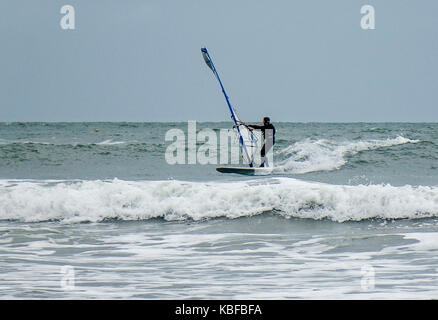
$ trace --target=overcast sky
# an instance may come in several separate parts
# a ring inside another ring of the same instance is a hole
[[[0,5],[0,121],[225,121],[230,119],[226,104],[215,78],[202,59],[200,47],[207,46],[232,102],[243,121],[257,121],[267,114],[274,121],[311,122],[438,121],[438,0],[301,0],[297,1],[181,0],[62,0],[1,0]],[[362,30],[360,8],[367,4],[375,7],[375,30]],[[63,30],[60,25],[62,6],[67,4],[75,8],[75,30]]]

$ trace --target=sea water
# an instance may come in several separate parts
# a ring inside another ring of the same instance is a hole
[[[187,132],[187,123],[0,123],[0,298],[5,299],[357,299],[437,299],[438,292],[438,124],[422,123],[275,123],[277,134],[273,152],[274,170],[272,175],[252,177],[220,173],[215,170],[217,164],[167,164],[165,153],[171,142],[165,140],[166,132],[174,128]],[[230,122],[198,123],[198,130],[231,128]]]

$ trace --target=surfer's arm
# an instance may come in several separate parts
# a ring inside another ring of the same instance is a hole
[[[261,130],[265,127],[262,125],[258,125],[246,124],[246,126],[247,126],[254,129],[259,130]]]

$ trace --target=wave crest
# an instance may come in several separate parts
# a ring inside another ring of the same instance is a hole
[[[159,218],[174,221],[191,219],[196,221],[220,217],[233,218],[246,217],[272,211],[286,218],[328,219],[339,222],[378,218],[387,219],[434,217],[438,215],[438,187],[411,186],[395,187],[390,185],[344,186],[302,181],[289,178],[268,179],[245,182],[213,182],[209,183],[177,181],[124,181],[115,179],[111,181],[0,181],[0,219],[34,222],[55,220],[68,223],[87,222],[98,222],[110,219],[129,220],[144,220]]]
[[[301,174],[319,171],[327,171],[339,169],[347,163],[346,156],[356,154],[360,152],[410,143],[417,143],[421,140],[413,140],[399,136],[393,139],[346,142],[340,143],[324,139],[315,140],[307,139],[300,141],[277,152],[275,156],[282,157],[286,157],[286,159],[282,160],[276,164],[275,173],[286,173]]]

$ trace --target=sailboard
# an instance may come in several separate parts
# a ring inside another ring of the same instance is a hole
[[[266,172],[266,168],[254,168],[254,159],[258,148],[257,139],[253,133],[239,118],[231,104],[228,96],[210,55],[206,48],[201,48],[203,58],[208,67],[212,70],[219,83],[228,106],[234,124],[233,128],[237,131],[240,146],[242,153],[243,161],[249,166],[248,168],[230,167],[218,167],[217,171],[224,173],[235,173],[253,175],[260,171]]]
[[[264,167],[259,168],[251,167],[245,168],[247,167],[218,167],[215,169],[219,172],[224,173],[232,173],[244,175],[251,175],[249,176],[256,175],[267,175],[272,174],[273,170],[272,168]]]

